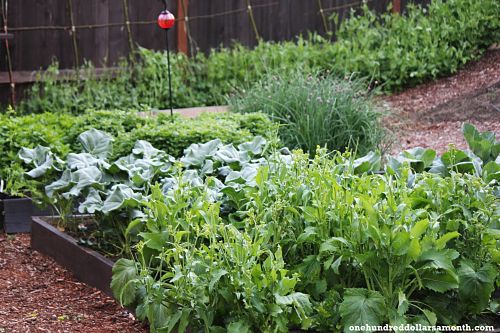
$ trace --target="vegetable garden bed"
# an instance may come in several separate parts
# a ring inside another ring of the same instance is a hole
[[[95,234],[102,239],[78,237],[79,241],[109,253],[105,248],[117,249],[111,254],[119,258],[113,266],[110,288],[121,304],[135,308],[138,319],[148,321],[152,331],[174,330],[226,328],[230,332],[309,330],[313,331],[334,331],[354,325],[402,322],[430,324],[454,322],[493,323],[499,304],[492,299],[498,276],[498,182],[500,175],[498,152],[500,146],[493,133],[481,133],[468,124],[462,129],[472,151],[460,151],[454,148],[438,157],[435,151],[417,148],[386,159],[383,169],[381,156],[374,152],[360,158],[318,149],[315,156],[270,145],[261,137],[237,146],[225,145],[218,139],[186,148],[183,158],[176,159],[145,141],[138,141],[129,155],[111,159],[113,137],[92,128],[78,136],[85,152],[69,154],[64,162],[46,147],[23,148],[19,155],[45,185],[46,200],[58,205],[62,217],[60,226],[72,233],[88,230],[86,220],[70,219],[77,204],[79,214],[93,214],[99,227]],[[55,255],[71,253],[58,245]],[[83,260],[70,259],[81,268]],[[43,243],[54,243],[48,236]]]
[[[0,194],[0,214],[4,231],[9,234],[16,233],[26,233],[31,231],[31,216],[37,216],[50,215],[50,209],[41,209],[34,205],[31,199],[14,197],[1,193]]]
[[[80,246],[74,238],[59,230],[50,223],[56,218],[50,217],[41,217],[33,216],[32,223],[31,248],[54,259],[58,263],[74,274],[77,279],[85,283],[102,291],[109,296],[113,296],[110,287],[112,273],[112,269],[114,262],[93,250]]]
[[[78,245],[77,240],[54,227],[51,222],[58,218],[52,217],[44,217],[32,216],[32,225],[31,248],[41,253],[50,257],[72,273],[80,281],[100,290],[113,298],[113,294],[110,288],[112,277],[112,270],[114,262],[95,251]],[[492,299],[500,299],[500,289],[497,289]],[[305,332],[301,330],[293,330],[290,332]],[[500,332],[500,329],[496,329],[492,332]]]

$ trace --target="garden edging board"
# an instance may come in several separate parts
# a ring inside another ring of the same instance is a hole
[[[113,297],[110,287],[112,273],[113,261],[90,249],[80,246],[75,239],[62,232],[47,222],[52,217],[40,217],[32,216],[31,241],[31,248],[54,259],[58,263],[72,273],[78,280],[102,291],[109,296]]]
[[[0,193],[0,213],[4,231],[9,234],[16,233],[29,233],[31,230],[31,217],[35,216],[50,215],[50,210],[41,210],[33,204],[32,200],[28,198],[19,198],[13,197]]]

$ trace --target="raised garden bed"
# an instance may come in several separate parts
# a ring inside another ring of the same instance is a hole
[[[27,233],[31,231],[31,216],[37,216],[52,215],[52,211],[49,209],[40,209],[34,204],[30,198],[23,198],[13,197],[0,192],[0,220],[4,230],[7,233]]]
[[[55,261],[74,274],[75,278],[85,283],[102,291],[109,296],[113,296],[110,288],[110,284],[112,276],[112,269],[114,262],[93,250],[80,246],[75,239],[51,225],[50,221],[56,218],[48,217],[42,217],[32,216],[31,241],[31,248],[54,259]]]

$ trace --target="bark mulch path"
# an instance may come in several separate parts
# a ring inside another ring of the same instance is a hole
[[[409,89],[382,99],[393,110],[393,114],[389,117],[388,121],[395,130],[395,143],[392,149],[392,153],[418,146],[435,149],[441,152],[445,151],[451,143],[462,149],[467,147],[461,132],[462,123],[468,122],[473,124],[483,131],[487,130],[495,132],[500,137],[500,48],[489,49],[482,58],[469,64],[455,75]]]
[[[30,249],[30,235],[24,234],[9,237],[0,232],[0,333],[11,333],[48,332],[52,333],[65,332],[105,333],[110,332],[148,332],[145,328],[135,320],[131,314],[121,307],[111,298],[99,291],[75,280],[70,273],[57,264],[53,260]]]

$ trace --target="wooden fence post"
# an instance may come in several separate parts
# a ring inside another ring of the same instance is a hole
[[[4,40],[6,51],[7,62],[10,87],[11,92],[10,96],[12,107],[15,107],[16,101],[16,91],[15,87],[16,87],[13,75],[12,58],[11,58],[9,41],[8,24],[8,0],[2,0],[1,5],[1,9],[4,26],[3,28],[4,32],[4,36],[2,37]]]
[[[392,9],[393,13],[401,13],[401,0],[392,0]]]
[[[178,15],[177,15],[179,22],[177,26],[177,32],[178,52],[181,52],[187,55],[189,54],[188,41],[187,31],[188,27],[187,28],[189,18],[187,12],[189,5],[189,0],[177,0],[177,7]]]

